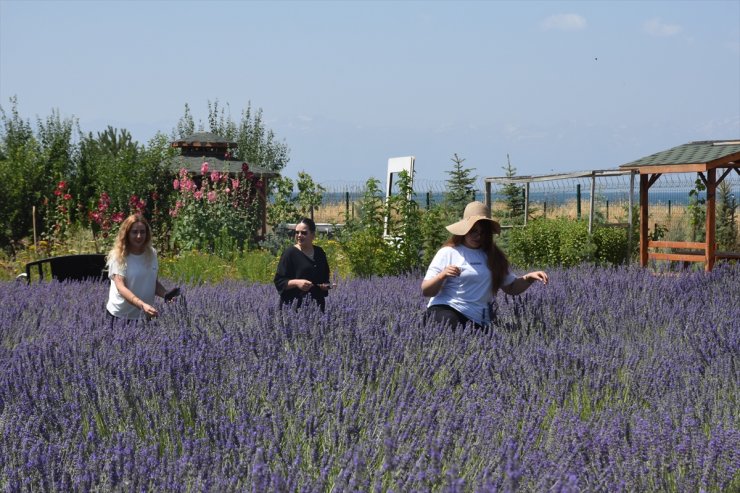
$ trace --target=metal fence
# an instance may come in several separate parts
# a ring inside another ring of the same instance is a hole
[[[527,196],[527,218],[548,217],[591,218],[600,223],[625,225],[629,222],[630,184],[630,173],[614,170],[597,170],[575,173],[522,177],[499,177],[477,178],[471,199],[486,201],[486,189],[490,190],[492,215],[507,225],[505,210],[507,197],[503,192],[507,183],[512,183],[521,188],[521,193]],[[690,220],[689,214],[690,192],[696,189],[697,173],[663,174],[649,190],[649,215],[651,232],[659,231],[667,241],[691,241]],[[365,191],[365,183],[330,182],[321,184],[325,190],[322,206],[315,216],[317,222],[343,222],[348,215],[354,215]],[[414,180],[415,199],[421,208],[426,208],[443,202],[447,186],[446,181]],[[740,198],[740,175],[732,172],[723,181],[729,189],[728,199],[736,203]],[[633,205],[637,206],[639,199],[639,180],[636,176],[633,192]],[[740,230],[740,214],[736,214],[734,221]],[[698,199],[706,198],[704,192],[698,191]],[[718,188],[717,203],[722,201]]]

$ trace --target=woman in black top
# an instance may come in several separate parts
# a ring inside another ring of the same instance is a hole
[[[285,249],[281,256],[274,279],[275,286],[280,294],[282,303],[289,304],[296,300],[296,306],[300,306],[304,298],[309,297],[315,301],[323,312],[325,305],[325,298],[330,287],[329,279],[330,273],[328,262],[324,250],[313,244],[316,228],[314,221],[308,218],[303,218],[296,226],[295,232],[296,238],[296,244]]]

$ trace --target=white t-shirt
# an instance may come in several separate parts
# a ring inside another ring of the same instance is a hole
[[[156,253],[153,249],[150,255],[140,254],[142,255],[127,254],[125,269],[115,260],[108,262],[109,276],[111,280],[108,301],[106,307],[111,314],[119,318],[130,319],[136,319],[144,317],[143,313],[140,308],[130,304],[121,296],[112,279],[115,274],[125,277],[126,285],[135,295],[149,305],[154,302],[158,269],[158,262]]]
[[[462,245],[452,247],[447,246],[440,249],[433,259],[425,275],[425,280],[433,278],[441,272],[446,266],[453,265],[460,267],[461,271],[460,276],[446,278],[438,294],[430,299],[428,306],[439,305],[448,305],[476,323],[483,324],[489,320],[488,303],[492,300],[491,285],[491,273],[487,263],[487,257],[484,251],[477,249],[472,249]],[[517,277],[509,271],[501,284],[508,287]]]

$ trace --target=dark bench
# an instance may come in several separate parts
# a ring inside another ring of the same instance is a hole
[[[50,274],[51,278],[61,281],[70,280],[80,281],[89,279],[103,281],[107,279],[106,259],[106,255],[102,254],[80,254],[76,255],[70,255],[51,257],[27,263],[25,267],[26,282],[30,283],[32,278],[32,269],[37,271],[39,280],[43,280],[45,268]]]

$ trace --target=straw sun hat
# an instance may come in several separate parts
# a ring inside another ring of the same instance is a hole
[[[500,234],[500,224],[490,218],[490,210],[486,205],[479,201],[475,201],[468,204],[465,208],[463,216],[463,219],[446,227],[447,230],[454,235],[465,236],[477,221],[486,221],[491,223],[492,227],[492,232],[496,234]]]

